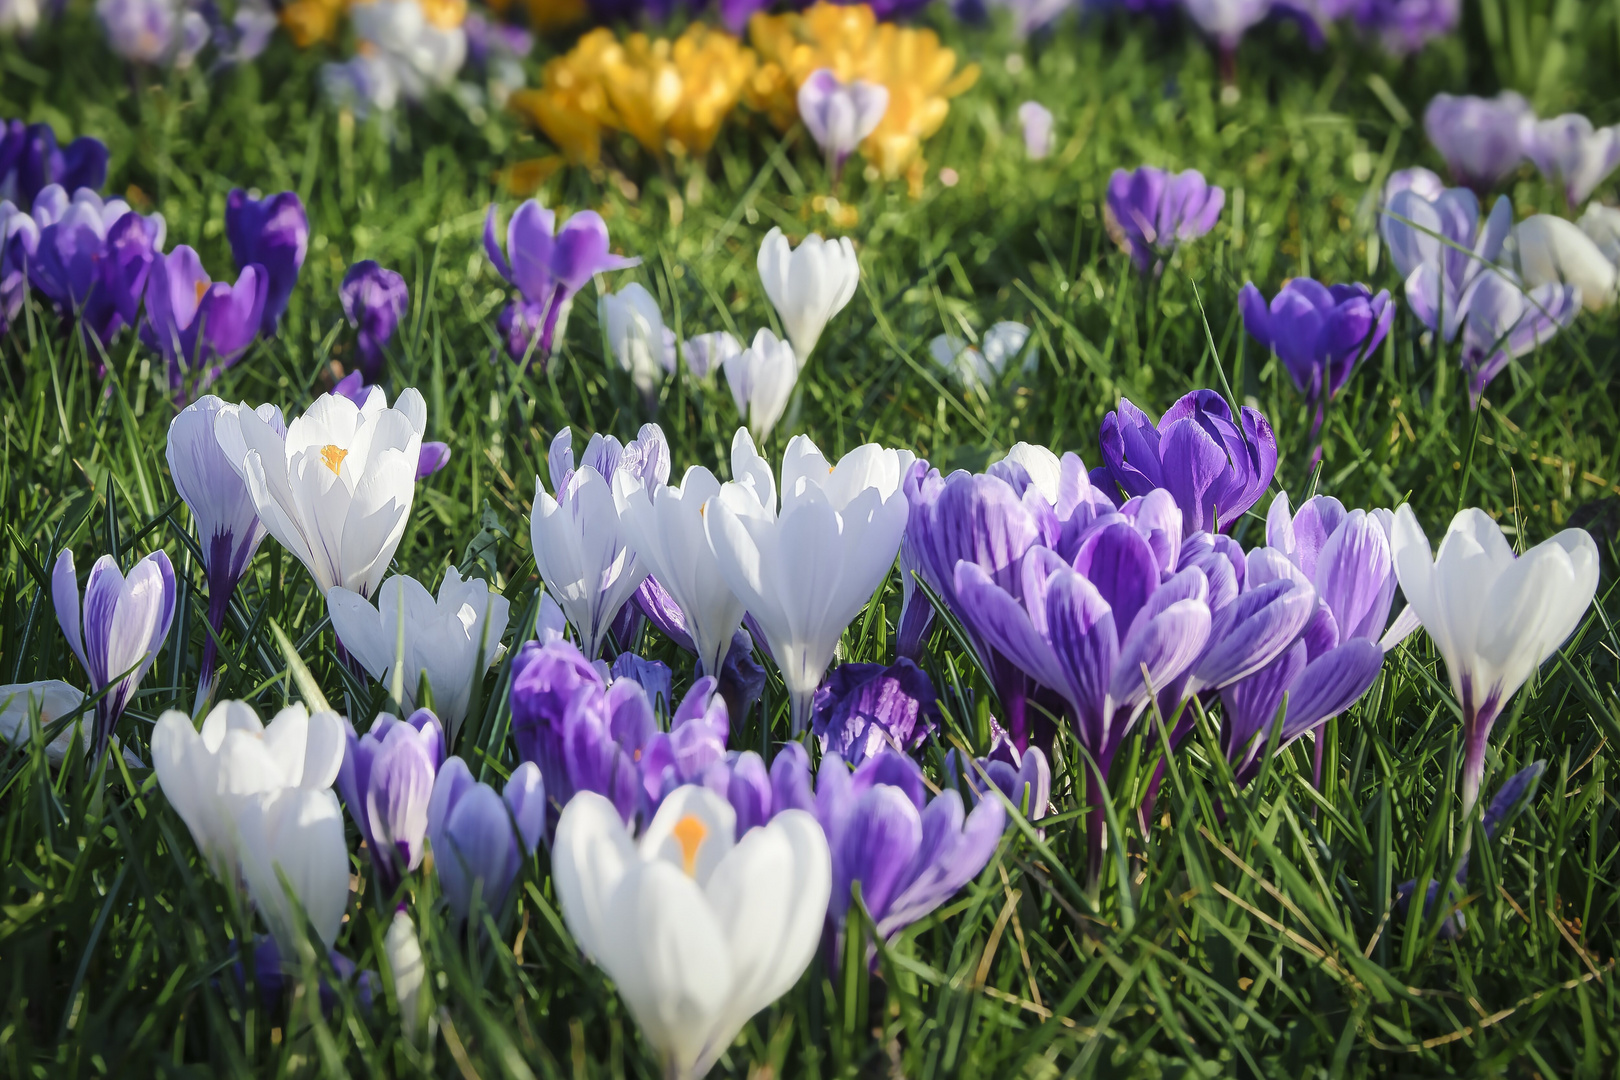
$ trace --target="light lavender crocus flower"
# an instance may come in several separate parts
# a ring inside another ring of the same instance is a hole
[[[1534,114],[1524,97],[1513,91],[1504,91],[1494,98],[1437,94],[1424,111],[1424,127],[1430,141],[1446,161],[1453,180],[1482,196],[1496,187],[1517,169],[1525,154],[1520,137],[1520,123]]]
[[[1213,39],[1221,55],[1223,74],[1229,83],[1235,72],[1235,51],[1244,33],[1267,17],[1272,7],[1272,0],[1181,0],[1182,7],[1203,32]]]
[[[52,577],[52,597],[59,625],[88,678],[91,694],[107,691],[96,703],[93,751],[97,758],[105,751],[118,721],[163,644],[172,620],[176,597],[175,573],[166,554],[158,550],[139,561],[126,578],[112,555],[101,556],[93,566],[86,585],[82,613],[72,551],[64,549],[55,565]]]
[[[1129,253],[1139,270],[1145,272],[1168,259],[1181,244],[1206,234],[1215,224],[1225,203],[1224,189],[1209,184],[1201,173],[1195,169],[1173,174],[1151,166],[1142,166],[1132,172],[1117,168],[1110,178],[1105,201],[1105,220],[1110,236]]]
[[[485,910],[499,913],[524,859],[538,851],[546,826],[546,792],[539,770],[531,761],[518,765],[499,796],[490,786],[475,781],[464,760],[451,755],[439,768],[427,810],[427,833],[440,886],[452,913],[461,921],[470,916],[476,894]]]
[[[360,831],[376,871],[384,904],[391,900],[405,874],[417,868],[423,860],[428,829],[429,805],[434,791],[436,774],[444,758],[444,735],[436,716],[428,709],[419,709],[404,721],[388,713],[378,715],[367,733],[359,737],[346,719],[346,751],[336,779],[337,789]]]
[[[1396,193],[1385,206],[1384,232],[1394,264],[1405,280],[1405,294],[1414,315],[1445,342],[1453,341],[1467,317],[1474,294],[1499,258],[1512,227],[1512,208],[1506,197],[1499,198],[1482,224],[1478,198],[1467,188],[1449,188],[1431,200],[1415,188]]]
[[[178,493],[191,511],[195,523],[208,591],[207,623],[211,630],[203,649],[198,701],[206,700],[210,692],[218,646],[230,600],[266,532],[247,487],[218,442],[215,432],[217,415],[224,411],[234,412],[243,406],[230,404],[208,394],[181,411],[170,424],[166,451],[171,477]],[[286,426],[278,406],[267,403],[256,410],[258,418],[284,437]]]
[[[967,815],[960,793],[949,788],[929,800],[921,769],[910,759],[889,749],[867,759],[853,774],[836,752],[824,756],[818,773],[815,810],[832,854],[833,886],[827,913],[828,945],[836,953],[841,947],[855,882],[860,882],[862,903],[875,923],[878,936],[889,939],[942,905],[985,867],[1000,841],[1007,817],[1000,800],[983,800]]]
[[[715,331],[694,336],[686,340],[683,351],[687,368],[695,378],[703,379],[722,369],[727,360],[740,354],[743,350],[743,344],[732,334],[725,331]]]
[[[886,86],[857,79],[845,84],[831,69],[821,68],[812,73],[800,87],[797,96],[798,112],[807,129],[823,152],[835,180],[840,176],[845,160],[880,123],[888,107],[890,94]]]
[[[1527,112],[1521,119],[1519,133],[1524,153],[1550,183],[1561,186],[1568,206],[1571,210],[1585,202],[1595,188],[1607,178],[1620,163],[1620,125],[1596,129],[1587,117],[1577,114],[1566,114],[1547,120],[1539,120]]]
[[[208,25],[201,13],[181,5],[175,0],[97,0],[96,11],[113,51],[131,62],[188,67],[208,41]]]
[[[1570,325],[1582,307],[1581,292],[1577,286],[1549,283],[1527,290],[1512,272],[1494,267],[1484,274],[1470,301],[1463,336],[1462,365],[1468,376],[1471,407],[1476,407],[1487,385],[1515,358],[1529,353],[1555,336],[1559,330]]]
[[[1054,118],[1051,111],[1036,101],[1030,100],[1022,103],[1017,111],[1027,156],[1032,160],[1042,160],[1050,154],[1053,143]]]
[[[508,223],[504,254],[496,232],[497,207],[490,205],[484,231],[485,251],[498,274],[520,291],[525,308],[520,321],[523,335],[517,341],[508,336],[508,354],[521,361],[531,348],[543,362],[551,355],[557,328],[574,296],[594,274],[638,265],[641,259],[620,257],[610,253],[608,229],[600,215],[593,211],[578,212],[557,230],[555,213],[535,200],[528,200],[517,209]]]

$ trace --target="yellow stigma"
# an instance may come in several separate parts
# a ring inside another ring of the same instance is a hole
[[[321,458],[324,464],[335,474],[339,473],[341,464],[350,452],[334,444],[327,444],[321,451]]]
[[[196,302],[200,303],[208,289],[210,282],[205,279],[195,283]]]
[[[689,814],[677,821],[672,830],[672,834],[682,848],[683,868],[688,876],[695,876],[695,864],[698,851],[707,835],[707,826],[697,816]]]

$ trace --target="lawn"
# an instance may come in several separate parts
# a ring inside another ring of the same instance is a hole
[[[712,1075],[738,1077],[1614,1076],[1619,1066],[1620,819],[1607,772],[1620,728],[1620,405],[1615,308],[1591,313],[1507,366],[1473,410],[1456,353],[1418,323],[1378,229],[1381,190],[1393,170],[1445,165],[1423,135],[1422,110],[1434,94],[1520,89],[1540,112],[1619,121],[1620,21],[1613,5],[1574,0],[1467,3],[1459,32],[1408,58],[1390,57],[1343,25],[1313,49],[1293,23],[1267,22],[1245,37],[1228,84],[1213,50],[1180,15],[1073,14],[1022,42],[1005,19],[965,26],[939,4],[917,18],[980,72],[924,146],[921,176],[886,180],[857,157],[835,178],[807,132],[738,107],[707,154],[653,155],[611,132],[596,166],[568,164],[522,117],[446,92],[363,119],[322,99],[319,68],[347,47],[297,48],[280,32],[256,61],[219,70],[129,65],[110,52],[88,4],[72,1],[31,39],[0,38],[0,114],[102,139],[111,152],[106,191],[166,220],[168,246],[191,244],[217,279],[233,267],[224,222],[229,191],[297,192],[309,214],[308,254],[277,336],[259,339],[210,389],[229,402],[276,403],[291,419],[357,363],[337,289],[352,262],[372,258],[402,274],[411,295],[380,384],[422,392],[428,438],[450,445],[448,466],[422,481],[392,568],[434,586],[449,565],[485,579],[511,602],[510,652],[533,636],[540,587],[528,524],[555,433],[634,435],[648,421],[662,426],[675,469],[702,464],[728,480],[738,412],[724,379],[679,369],[646,397],[615,361],[598,314],[598,290],[642,283],[677,337],[780,326],[755,266],[766,232],[849,236],[860,258],[860,287],[825,331],[762,452],[774,465],[797,434],[835,458],[868,441],[911,450],[941,470],[982,471],[1022,440],[1103,464],[1097,430],[1123,396],[1156,417],[1191,389],[1208,388],[1269,418],[1279,449],[1275,480],[1230,533],[1246,548],[1263,544],[1269,498],[1331,494],[1349,507],[1411,507],[1434,542],[1458,508],[1480,506],[1521,552],[1573,523],[1590,529],[1604,560],[1596,599],[1569,640],[1509,702],[1490,741],[1484,791],[1544,760],[1538,791],[1506,832],[1473,841],[1457,795],[1464,743],[1446,663],[1422,630],[1389,653],[1371,691],[1321,729],[1321,784],[1307,739],[1269,756],[1255,782],[1239,788],[1217,741],[1218,698],[1174,759],[1145,833],[1133,809],[1159,747],[1143,725],[1114,768],[1108,856],[1089,885],[1083,751],[1067,731],[1051,746],[1053,809],[1040,828],[1010,827],[987,866],[951,899],[870,953],[871,927],[853,915],[845,948],[819,950],[805,975],[725,1049]],[[525,859],[505,904],[460,927],[426,866],[404,880],[428,976],[434,1033],[403,1014],[384,955],[392,911],[349,820],[352,890],[334,950],[377,981],[346,979],[312,948],[279,994],[244,987],[237,943],[264,929],[213,873],[146,763],[49,762],[42,743],[16,740],[0,754],[0,1074],[17,1077],[260,1076],[657,1077],[661,1064],[609,979],[582,955],[562,915],[548,851]],[[149,765],[158,714],[193,710],[207,635],[201,553],[164,453],[177,405],[161,358],[126,330],[99,356],[35,294],[2,339],[0,678],[86,682],[49,602],[54,561],[167,552],[178,578],[174,625],[117,729],[125,748]],[[252,701],[264,718],[307,693],[277,636],[283,631],[317,687],[362,732],[395,692],[345,665],[312,575],[272,537],[261,546],[225,619],[214,698]],[[486,208],[507,217],[531,195],[559,212],[599,211],[617,252],[642,261],[583,286],[550,366],[510,360],[495,321],[511,294],[482,247]],[[1300,276],[1391,291],[1394,326],[1328,407],[1315,465],[1312,414],[1282,364],[1245,331],[1237,294]],[[1102,209],[1110,173],[1142,164],[1200,171],[1227,194],[1217,226],[1144,275],[1110,237]],[[916,756],[935,785],[951,747],[987,751],[990,715],[1006,715],[964,638],[937,618],[923,661],[943,704],[940,731]],[[456,752],[497,789],[519,762],[508,701],[510,655],[482,680]],[[931,357],[936,335],[976,338],[1001,319],[1030,326],[1035,367],[971,385]],[[893,662],[903,580],[897,568],[842,636],[840,661]],[[785,683],[764,655],[763,701],[731,722],[731,746],[769,748],[791,738]],[[1559,193],[1526,162],[1500,186],[1517,216],[1565,212]],[[1401,882],[1442,880],[1462,864],[1466,887],[1428,911],[1396,901]],[[1031,161],[1016,116],[1029,99],[1055,114],[1052,153]],[[690,658],[649,627],[638,651],[673,668],[677,700],[695,676]],[[531,85],[578,32],[551,31],[525,64]]]

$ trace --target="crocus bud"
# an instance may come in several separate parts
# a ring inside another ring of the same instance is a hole
[[[1482,195],[1494,188],[1516,170],[1523,157],[1520,130],[1521,121],[1533,114],[1527,101],[1515,91],[1504,91],[1494,98],[1437,94],[1424,111],[1424,127],[1430,141],[1445,160],[1454,181]]]
[[[1616,268],[1599,247],[1581,227],[1562,218],[1538,213],[1514,226],[1512,234],[1513,248],[1521,278],[1528,289],[1549,284],[1573,285],[1579,288],[1583,305],[1588,310],[1601,310],[1613,302],[1616,288]]]
[[[1050,110],[1036,101],[1024,101],[1017,110],[1027,155],[1031,160],[1042,160],[1050,154],[1053,142],[1054,117]]]
[[[85,672],[92,694],[108,688],[96,705],[93,747],[98,758],[107,746],[117,722],[161,648],[170,628],[176,600],[176,585],[172,566],[165,552],[157,551],[139,561],[126,578],[111,554],[98,558],[86,583],[82,613],[72,551],[68,548],[60,554],[52,574],[52,597],[59,625]]]
[[[800,86],[797,96],[798,111],[803,122],[827,158],[835,178],[841,171],[845,160],[879,124],[888,108],[889,92],[886,86],[857,79],[845,84],[831,69],[821,68],[812,73]]]
[[[616,293],[602,293],[599,303],[599,317],[614,356],[650,407],[655,402],[658,387],[667,373],[664,357],[664,325],[657,301],[640,283],[631,283]]]
[[[404,721],[388,714],[379,714],[368,733],[357,737],[351,724],[346,724],[346,750],[337,779],[338,789],[365,842],[377,873],[385,902],[392,897],[405,873],[417,868],[422,860],[427,829],[427,813],[436,775],[444,753],[444,737],[436,716],[423,708]]]
[[[504,798],[487,785],[476,782],[461,757],[449,757],[438,773],[428,811],[428,835],[441,888],[453,914],[464,921],[470,913],[475,892],[485,909],[500,912],[523,859],[534,853],[541,841],[544,824],[544,786],[533,763],[520,764],[507,783]]]
[[[384,956],[390,974],[402,1028],[407,1040],[414,1040],[424,1012],[431,1008],[424,1008],[432,994],[426,992],[426,966],[410,915],[402,908],[396,911],[384,941]]]
[[[309,223],[301,200],[295,192],[283,192],[262,200],[253,199],[240,189],[233,189],[227,197],[225,229],[237,267],[262,266],[267,276],[267,289],[258,329],[267,337],[275,333],[303,264],[309,240]]]
[[[408,290],[404,279],[394,271],[383,268],[372,260],[363,260],[351,265],[339,289],[339,298],[350,325],[358,328],[357,347],[359,366],[367,381],[374,382],[380,379],[385,358],[384,351],[409,306]]]
[[[793,250],[779,227],[775,227],[764,237],[758,257],[758,271],[768,298],[779,314],[800,367],[806,363],[828,321],[842,309],[854,295],[860,276],[859,263],[850,239],[823,240],[819,234],[811,233]]]
[[[725,360],[723,365],[727,381],[740,416],[746,419],[750,431],[758,442],[763,443],[786,409],[792,394],[800,366],[792,346],[776,337],[768,328],[757,332],[752,346]]]

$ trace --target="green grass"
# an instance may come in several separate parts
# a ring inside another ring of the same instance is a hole
[[[1312,487],[1362,507],[1411,501],[1434,539],[1458,505],[1482,505],[1528,546],[1620,489],[1614,313],[1592,316],[1497,379],[1476,429],[1454,358],[1423,342],[1408,312],[1332,409],[1321,473],[1309,470],[1308,419],[1283,370],[1246,340],[1236,290],[1303,274],[1400,290],[1389,265],[1371,250],[1376,193],[1389,169],[1436,161],[1414,120],[1433,91],[1519,86],[1543,109],[1619,120],[1615,8],[1569,0],[1550,5],[1470,5],[1463,35],[1409,62],[1388,61],[1347,38],[1311,54],[1291,30],[1263,28],[1241,50],[1238,100],[1223,102],[1208,51],[1181,28],[1108,21],[1018,45],[999,30],[945,32],[985,73],[926,149],[931,175],[920,199],[849,173],[836,195],[858,209],[863,290],[829,328],[767,453],[804,431],[832,454],[869,440],[912,447],[941,467],[981,467],[1019,438],[1075,450],[1097,465],[1096,425],[1121,394],[1155,412],[1192,387],[1226,385],[1272,418],[1284,452],[1276,483],[1297,499]],[[1086,848],[1071,792],[1072,745],[1057,754],[1059,814],[1044,834],[1014,833],[976,884],[880,954],[879,970],[822,964],[748,1027],[716,1075],[760,1077],[1614,1076],[1619,1066],[1617,807],[1607,779],[1620,726],[1620,602],[1614,595],[1614,502],[1597,539],[1609,559],[1591,618],[1498,724],[1486,789],[1538,757],[1551,763],[1537,799],[1502,846],[1480,851],[1470,872],[1462,940],[1438,939],[1438,919],[1392,909],[1397,883],[1447,873],[1457,851],[1458,720],[1443,666],[1421,634],[1395,653],[1363,703],[1328,726],[1324,790],[1309,787],[1309,748],[1291,748],[1242,794],[1205,736],[1182,752],[1145,841],[1128,816],[1095,899],[1074,885]],[[522,613],[536,592],[526,518],[548,442],[563,425],[627,435],[648,418],[627,377],[605,361],[590,289],[576,306],[563,353],[548,376],[490,360],[502,291],[477,242],[497,170],[549,150],[506,116],[470,117],[447,96],[381,124],[352,125],[318,103],[313,55],[279,42],[258,64],[214,79],[130,72],[108,56],[82,2],[34,44],[0,43],[0,111],[103,137],[114,151],[110,191],[138,190],[218,276],[230,269],[221,218],[231,186],[298,190],[311,211],[312,249],[281,338],[259,345],[217,387],[224,397],[302,409],[353,350],[335,287],[350,260],[372,256],[406,274],[413,301],[386,383],[423,389],[432,437],[455,448],[449,469],[422,485],[396,568],[432,582],[491,524],[496,581]],[[431,1051],[406,1043],[391,1003],[364,1012],[350,992],[324,1017],[308,984],[286,1006],[266,1011],[230,982],[231,941],[247,932],[148,773],[115,768],[104,785],[22,746],[0,755],[0,1074],[19,1077],[262,1076],[654,1077],[658,1067],[604,978],[580,960],[559,919],[544,856],[523,872],[515,901],[463,941],[433,905],[432,875],[416,875],[416,911],[441,1014]],[[114,345],[105,381],[51,316],[37,310],[2,343],[0,506],[8,543],[0,585],[0,678],[81,680],[40,585],[54,554],[170,552],[183,579],[176,629],[120,730],[141,756],[157,713],[192,701],[202,644],[200,574],[163,457],[171,404],[146,353],[127,336]],[[547,186],[548,205],[602,209],[618,249],[645,258],[638,271],[679,333],[754,328],[773,318],[752,267],[764,231],[831,230],[812,200],[832,190],[812,146],[740,114],[705,160],[672,167],[610,140],[608,170],[567,170]],[[222,696],[252,696],[266,715],[292,691],[269,621],[288,628],[324,690],[364,726],[382,692],[344,681],[308,574],[267,540],[227,624]],[[1109,171],[1142,162],[1203,169],[1230,197],[1220,226],[1149,284],[1106,239],[1098,205]],[[944,379],[926,353],[931,336],[1006,318],[1035,326],[1041,361],[1035,376],[972,394]],[[678,377],[666,385],[658,414],[677,462],[722,466],[737,417],[726,389]],[[946,736],[981,746],[987,691],[952,641],[937,631],[930,663],[950,709]],[[488,778],[509,770],[497,673],[463,751]],[[376,968],[386,921],[368,881],[337,947],[363,968]],[[1046,163],[1025,162],[1012,111],[1032,96],[1058,113],[1058,148]],[[899,577],[846,638],[847,659],[888,658]],[[1519,214],[1555,206],[1551,190],[1526,168],[1511,184]],[[773,733],[786,734],[785,698],[776,682],[766,694]],[[764,738],[758,713],[735,732],[741,746]]]

